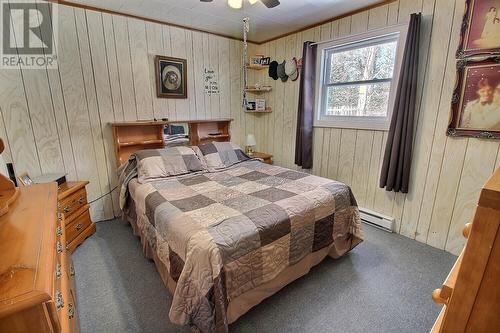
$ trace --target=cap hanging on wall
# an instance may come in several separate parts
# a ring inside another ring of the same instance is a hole
[[[271,78],[275,80],[279,79],[278,78],[277,72],[278,62],[276,61],[272,61],[269,65],[268,73]]]
[[[286,75],[285,70],[286,61],[285,60],[280,64],[278,65],[277,70],[277,74],[279,78],[280,78],[282,82],[286,82],[288,80],[288,76]]]
[[[290,80],[294,81],[297,80],[299,74],[298,71],[297,65],[297,61],[295,57],[293,57],[293,58],[287,61],[285,65],[285,74],[289,76]]]

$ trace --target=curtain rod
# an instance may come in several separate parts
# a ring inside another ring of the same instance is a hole
[[[351,38],[355,36],[364,34],[369,33],[375,33],[379,31],[383,31],[392,28],[404,26],[408,26],[408,23],[399,23],[401,24],[396,24],[384,27],[366,31],[364,32],[358,33],[351,35],[340,37],[330,39],[317,42],[311,43],[311,45],[315,45],[322,44],[330,42],[337,40],[340,40],[346,38]]]

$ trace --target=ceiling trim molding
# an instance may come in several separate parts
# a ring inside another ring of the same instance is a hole
[[[141,20],[150,22],[184,29],[203,33],[207,33],[218,36],[235,40],[239,41],[243,41],[243,39],[232,36],[192,27],[149,18],[137,15],[126,13],[108,9],[87,5],[85,5],[64,0],[44,0],[44,1],[61,5],[78,8],[96,11],[104,13],[113,14],[122,16]],[[256,44],[261,44],[253,41],[248,40],[248,42]]]
[[[137,15],[117,11],[93,6],[80,4],[65,0],[44,0],[44,1],[61,5],[78,8],[96,11],[104,13],[113,14],[131,18],[139,19],[145,21],[184,29],[198,32],[211,34],[214,35],[239,41],[244,41],[240,38],[232,36],[201,29],[159,20],[149,18]],[[249,43],[260,45],[313,28],[317,27],[321,25],[353,15],[398,1],[399,0],[381,0],[381,2],[377,3],[333,17],[327,19],[304,27],[260,42],[248,40]]]
[[[333,21],[337,20],[363,12],[369,10],[392,3],[399,0],[382,0],[381,2],[377,3],[355,10],[336,16],[330,18],[301,28],[288,33],[283,34],[263,41],[255,43],[259,45],[267,43],[285,37],[298,33],[314,28]]]

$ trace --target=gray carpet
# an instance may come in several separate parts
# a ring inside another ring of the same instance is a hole
[[[452,255],[398,235],[388,233],[365,225],[365,241],[343,258],[336,260],[327,258],[307,275],[289,285],[251,310],[230,327],[231,332],[428,332],[440,310],[431,300],[431,292],[442,283],[456,258]],[[188,328],[171,324],[168,315],[171,298],[152,262],[143,256],[139,240],[133,234],[130,226],[118,220],[97,223],[97,232],[76,250],[73,255],[75,267],[81,333],[118,332],[191,332]]]

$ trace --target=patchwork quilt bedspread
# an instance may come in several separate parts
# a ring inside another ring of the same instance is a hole
[[[183,325],[188,324],[202,332],[227,332],[228,326],[226,312],[229,302],[240,295],[274,278],[286,268],[296,263],[309,254],[324,248],[335,246],[339,253],[345,253],[361,241],[362,233],[358,209],[350,188],[343,183],[267,164],[253,159],[216,172],[207,172],[167,178],[140,184],[135,180],[128,186],[130,193],[129,206],[133,204],[138,227],[160,259],[168,269],[170,276],[177,284],[169,315],[172,322]]]

